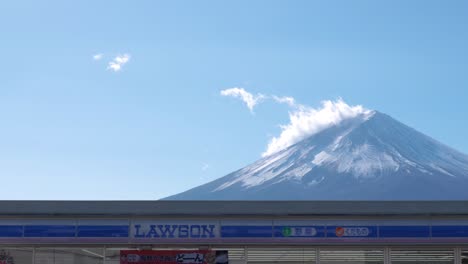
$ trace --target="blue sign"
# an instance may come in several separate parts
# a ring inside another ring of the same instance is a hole
[[[189,241],[193,239],[216,243],[235,239],[245,239],[246,242],[250,241],[275,242],[274,238],[289,238],[291,242],[309,238],[322,240],[342,238],[338,241],[356,241],[349,238],[369,238],[377,240],[414,238],[425,239],[429,242],[433,239],[466,238],[468,243],[468,221],[445,222],[436,220],[432,221],[363,221],[361,226],[358,221],[343,221],[344,225],[336,225],[337,221],[333,220],[331,225],[314,220],[308,221],[303,220],[299,221],[276,220],[272,221],[255,220],[251,222],[244,219],[238,221],[194,220],[124,220],[120,219],[107,221],[97,219],[48,221],[42,220],[0,220],[0,240],[8,242],[18,238],[28,238],[23,241],[30,242],[32,238],[38,238],[42,241],[47,241],[47,238],[56,239],[62,239],[71,243],[75,241],[90,241],[86,238],[96,238],[95,241],[128,241],[132,243],[138,240],[145,242],[158,242],[171,239],[175,242]]]

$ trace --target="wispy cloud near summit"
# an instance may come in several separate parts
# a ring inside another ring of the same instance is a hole
[[[281,131],[279,135],[270,139],[266,149],[262,154],[263,157],[271,155],[329,127],[338,124],[346,119],[355,117],[362,114],[367,114],[372,112],[360,105],[352,106],[348,105],[345,101],[340,98],[334,101],[330,100],[322,101],[321,106],[316,108],[297,103],[296,99],[288,96],[266,95],[260,94],[254,95],[250,93],[243,88],[231,88],[220,91],[222,96],[230,96],[240,98],[247,106],[251,112],[256,105],[265,100],[270,100],[282,104],[286,104],[290,107],[289,114],[289,123],[284,125],[280,125]]]
[[[221,95],[224,96],[229,96],[237,98],[240,98],[247,106],[252,113],[254,108],[263,98],[264,100],[265,96],[261,94],[254,95],[248,92],[243,88],[239,88],[235,87],[236,88],[232,88],[226,89],[221,91]]]
[[[322,102],[322,106],[317,108],[301,105],[293,105],[294,107],[289,113],[289,123],[285,125],[281,125],[281,132],[279,136],[272,138],[268,144],[266,151],[262,155],[263,157],[268,156],[292,145],[331,126],[338,124],[346,119],[355,117],[362,114],[366,114],[371,111],[360,105],[354,106],[350,106],[341,99],[335,101],[327,100]]]

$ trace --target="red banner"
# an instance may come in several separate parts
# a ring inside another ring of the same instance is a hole
[[[122,250],[120,253],[120,263],[123,264],[215,264],[219,263],[226,264],[228,263],[227,255],[227,251],[196,250]]]

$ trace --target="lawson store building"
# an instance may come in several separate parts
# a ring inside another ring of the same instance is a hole
[[[0,201],[0,264],[168,264],[181,263],[200,264],[223,263],[239,264],[250,263],[265,264],[269,263],[376,264],[394,263],[399,264],[431,264],[468,263],[468,201],[390,202],[330,201],[170,201]]]

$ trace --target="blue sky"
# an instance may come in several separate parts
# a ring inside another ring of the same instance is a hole
[[[177,193],[227,174],[260,158],[270,140],[281,132],[279,125],[289,123],[288,106],[270,100],[256,106],[252,113],[241,101],[220,95],[221,90],[240,87],[253,94],[291,96],[299,103],[318,108],[321,101],[341,98],[349,104],[379,110],[463,152],[468,153],[467,99],[468,95],[468,1],[166,1],[5,1],[0,4],[0,45],[2,52],[0,67],[0,175],[3,185],[0,199],[155,199]],[[116,71],[108,65],[118,57],[120,69]],[[102,54],[101,60],[92,59],[96,54]]]

